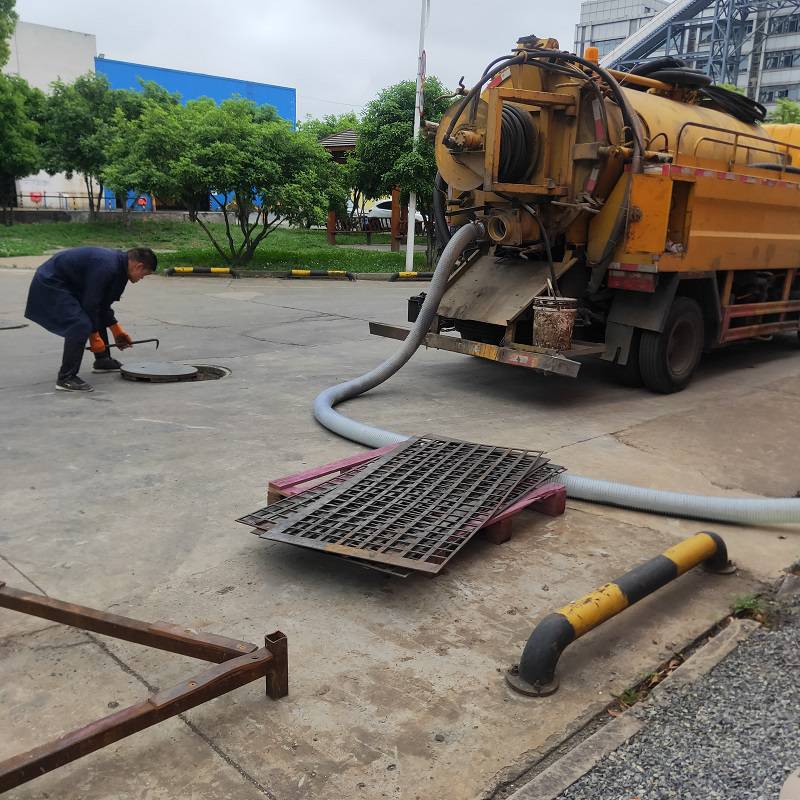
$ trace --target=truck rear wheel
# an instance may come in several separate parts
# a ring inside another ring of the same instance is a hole
[[[696,301],[687,297],[677,297],[673,302],[662,332],[642,331],[639,350],[639,364],[643,382],[649,390],[660,393],[670,393],[682,390],[688,385],[701,357],[704,339],[704,322],[700,307]]]

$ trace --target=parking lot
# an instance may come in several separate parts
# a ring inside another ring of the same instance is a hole
[[[127,290],[116,311],[134,338],[160,337],[158,353],[143,347],[128,358],[219,365],[231,370],[222,380],[183,384],[141,384],[83,371],[97,390],[88,396],[53,392],[62,341],[35,326],[0,331],[3,484],[0,490],[0,582],[146,620],[164,620],[255,642],[279,628],[290,642],[289,697],[273,703],[254,683],[17,789],[13,798],[195,798],[488,797],[603,709],[613,698],[728,614],[733,600],[771,581],[797,557],[798,531],[716,525],[740,570],[731,577],[692,572],[577,642],[560,660],[561,690],[547,699],[524,698],[508,691],[502,678],[540,617],[708,525],[571,501],[562,518],[523,513],[515,522],[513,539],[500,547],[476,537],[437,578],[394,578],[315,553],[255,538],[235,518],[264,505],[267,480],[357,453],[360,448],[319,428],[310,415],[312,399],[322,388],[371,368],[398,344],[368,335],[368,319],[403,324],[407,296],[421,290],[416,284],[151,277]],[[420,350],[395,379],[347,405],[348,414],[382,427],[545,451],[576,474],[699,494],[794,496],[800,491],[800,354],[795,337],[776,337],[711,354],[686,392],[665,397],[617,385],[607,365],[587,360],[578,379],[550,377],[454,354]],[[197,662],[110,640],[101,645],[79,632],[0,609],[0,759],[145,697],[149,686],[168,686],[198,670]],[[30,270],[0,270],[0,318],[21,320]]]

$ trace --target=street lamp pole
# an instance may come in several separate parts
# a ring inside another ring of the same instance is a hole
[[[430,10],[430,0],[421,0],[420,29],[419,35],[418,64],[416,83],[415,110],[413,128],[413,145],[415,149],[419,134],[423,109],[424,83],[426,63],[426,58],[424,46],[425,33]],[[412,190],[409,198],[407,228],[407,244],[405,264],[406,271],[413,271],[413,266],[415,239],[416,195]]]

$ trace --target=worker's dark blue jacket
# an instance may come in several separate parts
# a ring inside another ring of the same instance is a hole
[[[53,333],[63,337],[87,339],[90,333],[112,325],[117,321],[110,305],[119,300],[128,281],[126,252],[97,247],[82,247],[67,250],[56,254],[38,268],[30,285],[25,316]]]

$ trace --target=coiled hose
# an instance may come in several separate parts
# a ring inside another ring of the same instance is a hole
[[[389,358],[366,374],[327,389],[316,397],[313,408],[315,418],[323,426],[343,437],[376,448],[400,442],[408,438],[402,434],[384,430],[350,419],[333,409],[336,404],[363,394],[391,377],[408,361],[421,344],[429,330],[454,265],[464,249],[482,235],[482,227],[477,223],[470,223],[458,229],[452,236],[442,254],[415,324],[400,348]],[[800,499],[727,498],[674,493],[578,476],[567,473],[560,478],[572,498],[672,516],[754,525],[800,523]]]

